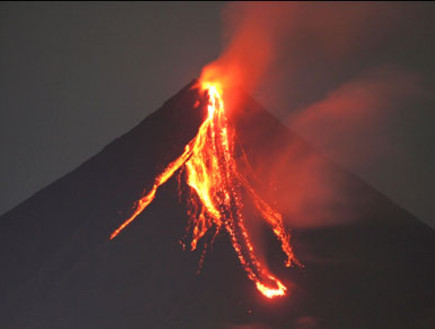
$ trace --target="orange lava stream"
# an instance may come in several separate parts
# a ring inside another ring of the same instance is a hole
[[[110,239],[114,238],[142,212],[153,201],[158,188],[168,180],[179,169],[183,167],[186,172],[186,183],[190,187],[189,206],[190,225],[192,232],[191,250],[195,250],[199,241],[211,228],[215,228],[215,236],[223,229],[228,233],[237,256],[249,279],[253,281],[260,292],[268,298],[286,295],[287,288],[282,282],[269,272],[267,268],[257,257],[245,225],[245,220],[242,214],[242,191],[245,190],[252,199],[258,211],[269,225],[281,244],[282,249],[287,257],[285,265],[289,266],[293,263],[298,263],[292,251],[289,241],[290,237],[284,226],[281,214],[275,210],[260,197],[246,179],[239,173],[234,155],[234,137],[228,125],[221,89],[216,85],[203,83],[201,87],[208,93],[207,117],[201,125],[195,138],[187,144],[182,155],[167,166],[163,173],[158,176],[149,192],[136,202],[133,214],[118,228],[112,234]]]

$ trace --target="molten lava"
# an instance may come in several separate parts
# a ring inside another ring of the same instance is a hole
[[[191,250],[195,250],[199,241],[213,228],[215,237],[222,229],[228,233],[239,260],[249,279],[253,281],[260,292],[268,298],[286,295],[287,288],[281,281],[277,279],[257,257],[248,233],[242,213],[242,191],[246,191],[252,200],[259,213],[271,227],[274,233],[280,242],[287,259],[285,264],[287,267],[297,262],[289,242],[290,237],[283,224],[282,216],[260,197],[245,177],[239,172],[234,153],[234,134],[229,127],[222,94],[222,90],[218,84],[202,83],[200,88],[207,93],[208,100],[207,109],[207,115],[200,127],[196,136],[186,145],[183,153],[174,161],[156,178],[152,187],[135,205],[133,214],[118,228],[110,235],[112,240],[152,202],[159,187],[175,174],[180,168],[185,170],[186,182],[190,191],[189,198],[189,209],[190,225],[192,232]]]

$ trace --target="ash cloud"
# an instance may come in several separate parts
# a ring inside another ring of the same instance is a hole
[[[223,12],[224,26],[223,38],[224,47],[220,57],[203,70],[203,78],[221,80],[226,87],[240,87],[255,97],[281,117],[290,128],[335,161],[356,172],[368,172],[386,154],[399,154],[403,152],[393,126],[405,116],[404,112],[419,111],[420,101],[430,98],[432,88],[421,76],[420,60],[424,54],[431,16],[424,4],[354,3],[268,3],[230,3]],[[276,188],[265,192],[272,200],[277,199],[291,226],[307,226],[336,224],[353,217],[363,200],[356,205],[349,200],[348,192],[329,169],[329,163],[315,154],[300,156],[298,146],[290,145],[265,166],[259,161],[256,169],[270,182],[276,182]]]
[[[350,167],[356,165],[362,166],[369,165],[372,159],[381,157],[388,152],[398,152],[400,149],[392,149],[394,144],[390,141],[386,133],[390,128],[390,121],[394,116],[396,110],[400,111],[405,102],[412,108],[412,104],[425,94],[421,81],[415,73],[406,71],[393,67],[378,67],[366,71],[339,86],[330,92],[321,100],[295,111],[288,121],[289,125],[296,131],[313,144],[318,146],[333,159]]]

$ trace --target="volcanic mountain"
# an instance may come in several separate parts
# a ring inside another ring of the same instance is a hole
[[[183,249],[187,221],[186,206],[179,192],[179,182],[173,177],[159,190],[153,203],[115,239],[109,240],[110,235],[131,213],[132,205],[167,165],[182,153],[184,147],[195,135],[205,115],[197,106],[198,94],[195,80],[128,133],[114,141],[75,170],[42,190],[1,217],[0,244],[0,328],[58,328],[285,328],[366,329],[435,328],[435,232],[356,177],[326,158],[290,131],[278,120],[247,95],[241,94],[238,112],[233,118],[238,139],[252,165],[252,170],[259,179],[257,184],[269,196],[277,195],[277,205],[290,220],[294,252],[303,266],[283,267],[284,256],[273,234],[259,223],[253,231],[265,262],[290,289],[286,296],[270,300],[259,294],[247,278],[226,235],[219,235],[207,252],[199,275],[200,249],[193,252]],[[295,216],[286,205],[295,203],[290,182],[297,181],[295,166],[315,157],[321,165],[322,171],[341,192],[342,199],[316,211],[335,214],[340,220],[333,223],[306,225],[291,218]],[[279,166],[281,175],[276,183],[269,181]]]

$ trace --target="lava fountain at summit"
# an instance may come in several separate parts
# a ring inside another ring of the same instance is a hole
[[[135,203],[133,212],[129,218],[111,234],[110,240],[114,238],[142,212],[154,199],[158,188],[170,179],[175,173],[181,169],[185,170],[186,183],[189,188],[189,194],[188,198],[190,223],[192,230],[191,250],[195,250],[199,241],[210,231],[214,230],[213,238],[222,231],[226,231],[239,260],[249,279],[253,281],[260,292],[268,298],[286,295],[287,287],[268,270],[267,266],[258,259],[247,230],[242,212],[243,207],[242,196],[243,190],[250,197],[258,212],[269,225],[279,241],[286,256],[286,267],[298,262],[294,255],[289,241],[290,237],[284,226],[281,214],[275,210],[259,196],[253,187],[238,169],[237,161],[234,155],[235,147],[235,134],[228,122],[222,95],[223,91],[219,84],[202,82],[198,88],[207,94],[207,114],[198,131],[196,136],[185,146],[184,151],[177,159],[170,163],[160,175],[156,177],[153,186]]]

